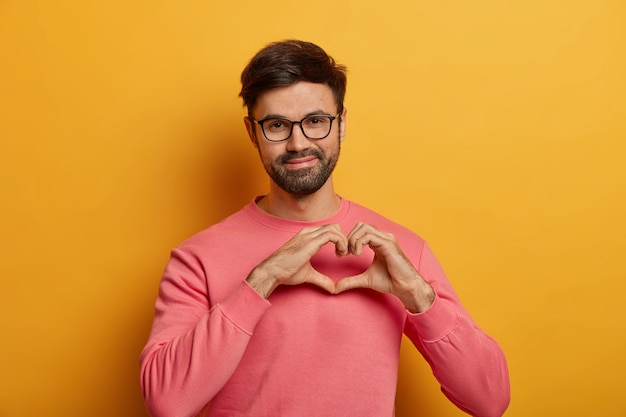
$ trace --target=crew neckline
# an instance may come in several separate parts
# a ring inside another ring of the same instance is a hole
[[[340,205],[336,212],[331,216],[317,220],[310,221],[292,220],[276,216],[266,212],[259,207],[256,202],[261,196],[255,196],[249,204],[245,207],[245,211],[252,217],[262,224],[276,229],[288,231],[299,231],[305,227],[317,226],[326,224],[339,223],[344,220],[348,213],[350,208],[350,202],[339,195],[340,201]]]

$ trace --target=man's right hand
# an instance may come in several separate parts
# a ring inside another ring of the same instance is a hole
[[[313,227],[303,229],[260,264],[254,268],[247,278],[248,284],[266,299],[280,285],[297,285],[305,283],[312,284],[324,289],[330,293],[334,293],[335,289],[334,282],[327,276],[315,270],[310,263],[311,258],[325,245],[331,242],[335,244],[337,256],[343,256],[348,254],[348,244],[347,239],[337,223]]]

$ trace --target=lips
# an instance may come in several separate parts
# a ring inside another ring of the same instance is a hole
[[[279,163],[288,169],[298,169],[311,167],[315,165],[318,161],[324,159],[324,155],[319,150],[313,149],[309,149],[299,152],[295,152],[283,154],[278,160]]]
[[[285,162],[285,166],[291,169],[295,169],[306,168],[312,166],[317,162],[318,158],[315,156],[305,156],[307,157],[296,158],[292,158],[286,161]]]

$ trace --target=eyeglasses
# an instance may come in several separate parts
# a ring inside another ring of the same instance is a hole
[[[292,121],[287,119],[271,117],[258,121],[250,118],[250,120],[259,124],[266,139],[271,142],[279,142],[287,140],[291,137],[294,125],[298,124],[305,137],[312,140],[318,140],[326,138],[330,133],[332,126],[332,122],[339,117],[339,113],[335,116],[321,115],[311,115],[306,117],[299,121]]]

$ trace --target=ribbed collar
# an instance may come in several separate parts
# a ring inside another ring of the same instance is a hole
[[[292,232],[299,232],[302,228],[333,223],[340,223],[345,219],[349,212],[351,203],[340,196],[340,205],[337,211],[331,216],[323,219],[312,221],[299,221],[286,219],[272,215],[262,210],[255,202],[260,197],[255,197],[248,205],[244,207],[244,211],[260,223],[268,227],[280,230]]]

